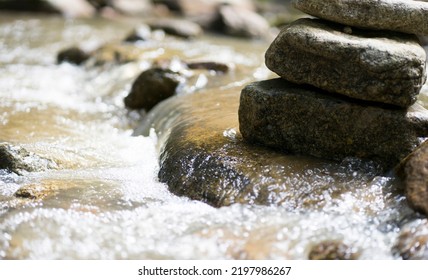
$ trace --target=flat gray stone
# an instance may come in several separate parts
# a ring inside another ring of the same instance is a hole
[[[379,163],[386,169],[393,167],[403,158],[413,151],[420,143],[419,137],[428,136],[428,110],[416,104],[408,109],[404,109],[375,107],[365,102],[358,103],[352,99],[332,95],[312,87],[293,84],[282,79],[276,79],[249,84],[242,91],[240,100],[239,115],[240,131],[245,140],[288,152],[336,160],[342,160],[347,157],[355,157],[372,160]]]
[[[314,16],[336,22],[352,26],[373,29],[397,31],[407,33],[424,35],[428,35],[428,3],[425,1],[401,0],[348,0],[344,1],[330,0],[295,0],[294,5],[297,9]]]
[[[426,78],[426,53],[420,45],[416,36],[399,33],[358,30],[321,20],[311,19],[301,19],[284,28],[268,49],[265,56],[268,68],[287,80],[301,84],[309,84],[328,91],[338,93],[362,100],[373,101],[396,105],[402,107],[407,107],[414,103]]]

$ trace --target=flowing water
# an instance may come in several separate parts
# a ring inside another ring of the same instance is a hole
[[[396,179],[390,176],[362,175],[346,165],[335,169],[335,177],[324,176],[329,170],[301,170],[312,179],[301,186],[320,183],[334,188],[338,179],[349,182],[341,187],[347,189],[320,210],[308,211],[298,207],[294,210],[279,206],[235,205],[219,208],[173,195],[157,178],[158,166],[157,136],[153,131],[149,137],[131,135],[143,115],[125,109],[123,103],[133,80],[154,59],[192,59],[224,61],[236,66],[231,73],[212,80],[206,75],[199,75],[188,84],[187,93],[205,84],[211,90],[221,91],[240,87],[253,80],[269,78],[270,74],[263,65],[263,54],[268,44],[206,36],[201,40],[187,42],[158,35],[158,41],[139,44],[147,60],[119,65],[89,66],[77,66],[66,63],[57,65],[55,60],[58,50],[74,44],[90,49],[109,41],[122,39],[135,23],[130,21],[84,20],[66,20],[54,16],[50,17],[0,14],[0,141],[19,145],[30,151],[53,160],[58,164],[57,169],[42,172],[26,173],[22,176],[0,170],[0,259],[265,259],[306,259],[312,245],[323,240],[340,240],[357,250],[361,259],[383,259],[398,258],[391,251],[399,233],[400,226],[415,215],[407,206]],[[49,190],[42,199],[19,198],[13,194],[22,187]],[[327,187],[323,194],[324,200],[329,200],[331,194]],[[287,183],[305,179],[297,175]]]

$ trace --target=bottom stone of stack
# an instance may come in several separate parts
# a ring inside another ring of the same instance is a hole
[[[243,89],[240,97],[239,120],[241,134],[247,141],[260,144],[291,153],[308,155],[328,159],[339,160],[349,157],[355,157],[372,160],[377,162],[386,169],[391,168],[412,151],[421,143],[421,137],[428,136],[428,110],[417,104],[406,109],[398,108],[376,103],[369,103],[332,94],[313,87],[297,85],[282,79],[274,79],[250,84]]]

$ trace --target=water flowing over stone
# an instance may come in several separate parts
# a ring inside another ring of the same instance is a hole
[[[128,32],[146,19],[107,20],[99,17],[86,20],[65,20],[57,16],[1,13],[0,22],[0,63],[2,70],[0,77],[0,139],[57,162],[59,168],[36,172],[23,172],[23,176],[0,169],[0,259],[280,259],[306,259],[316,244],[327,241],[339,241],[358,253],[359,259],[401,259],[401,255],[390,252],[399,234],[402,221],[414,219],[414,212],[408,208],[399,180],[391,173],[379,175],[378,167],[371,162],[351,157],[338,162],[309,157],[289,155],[243,142],[238,127],[239,94],[243,86],[255,80],[272,78],[273,74],[265,68],[261,54],[268,48],[264,42],[243,40],[207,35],[197,40],[184,40],[155,31],[149,41],[117,46]],[[123,101],[138,74],[163,61],[171,61],[177,58],[186,62],[202,62],[213,61],[230,65],[228,73],[187,69],[191,74],[186,84],[191,94],[177,96],[159,104],[142,122],[143,115],[125,108]],[[159,182],[159,151],[166,147],[167,139],[170,144],[177,143],[170,156],[179,164],[190,168],[183,178],[173,175],[189,184],[181,189],[198,193],[201,185],[191,177],[192,171],[203,183],[217,176],[219,184],[211,186],[211,193],[221,193],[230,198],[229,202],[242,202],[219,208],[170,193],[166,184]],[[57,64],[55,54],[73,44],[89,50],[102,45],[82,67],[67,63]],[[231,184],[222,184],[222,170],[217,167],[238,171],[253,183],[243,190],[235,190]],[[150,129],[147,137],[131,135],[140,122]],[[194,172],[192,161],[199,166],[215,167]],[[102,52],[109,63],[94,63]],[[200,153],[192,153],[192,149],[208,156],[203,161]],[[224,165],[211,165],[220,161]]]
[[[428,259],[428,219],[418,219],[416,220],[404,225],[397,240],[397,242],[393,249],[395,253],[399,254],[403,259],[410,260],[424,260]]]
[[[310,84],[322,89],[360,99],[391,104],[403,107],[407,107],[414,103],[419,92],[426,79],[425,63],[426,59],[426,53],[419,43],[416,37],[402,34],[357,30],[353,29],[349,35],[343,26],[320,20],[301,19],[284,28],[266,52],[266,66],[285,79],[300,84]]]
[[[304,12],[317,17],[340,23],[347,25],[371,29],[380,29],[396,31],[414,34],[428,35],[428,4],[426,1],[400,0],[348,0],[344,1],[330,0],[294,0],[294,6]]]

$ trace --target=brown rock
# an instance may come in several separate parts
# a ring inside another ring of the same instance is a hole
[[[270,31],[268,22],[264,18],[258,14],[250,10],[244,9],[229,5],[221,5],[218,9],[218,13],[216,17],[211,25],[211,29],[217,32],[228,35],[233,36],[247,38],[265,38],[269,35]]]
[[[163,18],[165,19],[159,19],[151,22],[149,25],[152,29],[159,29],[170,35],[172,35],[184,38],[191,38],[196,37],[202,35],[203,31],[201,27],[197,24],[187,20],[175,19]]]
[[[221,90],[210,90],[200,94],[182,95],[166,100],[151,110],[135,133],[147,135],[151,128],[155,129],[159,137],[160,163],[159,179],[168,185],[169,190],[174,194],[205,202],[216,207],[226,206],[236,203],[254,205],[279,205],[291,211],[300,210],[321,210],[328,204],[340,203],[345,194],[373,183],[373,178],[382,171],[371,162],[350,158],[338,163],[323,159],[285,154],[263,147],[250,144],[243,140],[238,130],[239,88]],[[373,204],[370,197],[368,201],[354,206],[355,211],[366,211],[366,207]],[[326,193],[331,194],[331,198],[326,199]]]
[[[402,162],[397,170],[398,175],[402,178],[404,182],[406,195],[409,205],[415,210],[423,213],[428,216],[428,142],[426,141],[416,150],[407,157]]]
[[[396,244],[392,251],[404,259],[409,260],[428,260],[428,222],[427,218],[422,220],[417,220],[405,225],[402,229],[399,236]]]
[[[185,79],[179,74],[170,70],[158,68],[152,68],[140,74],[133,84],[130,94],[124,100],[126,107],[133,109],[144,109],[148,111],[163,100],[174,95],[178,86]]]
[[[227,73],[229,70],[229,66],[225,64],[216,62],[190,62],[186,64],[189,69],[200,69],[218,72]]]
[[[309,260],[353,260],[358,259],[358,252],[354,249],[339,241],[326,241],[314,245],[311,250],[308,257]]]
[[[425,65],[426,55],[416,36],[392,33],[356,30],[351,28],[320,20],[301,19],[284,28],[269,48],[265,55],[268,68],[275,72],[286,80],[300,84],[309,84],[328,91],[342,94],[357,99],[380,102],[395,105],[402,107],[407,107],[414,103],[419,92],[426,79]]]

